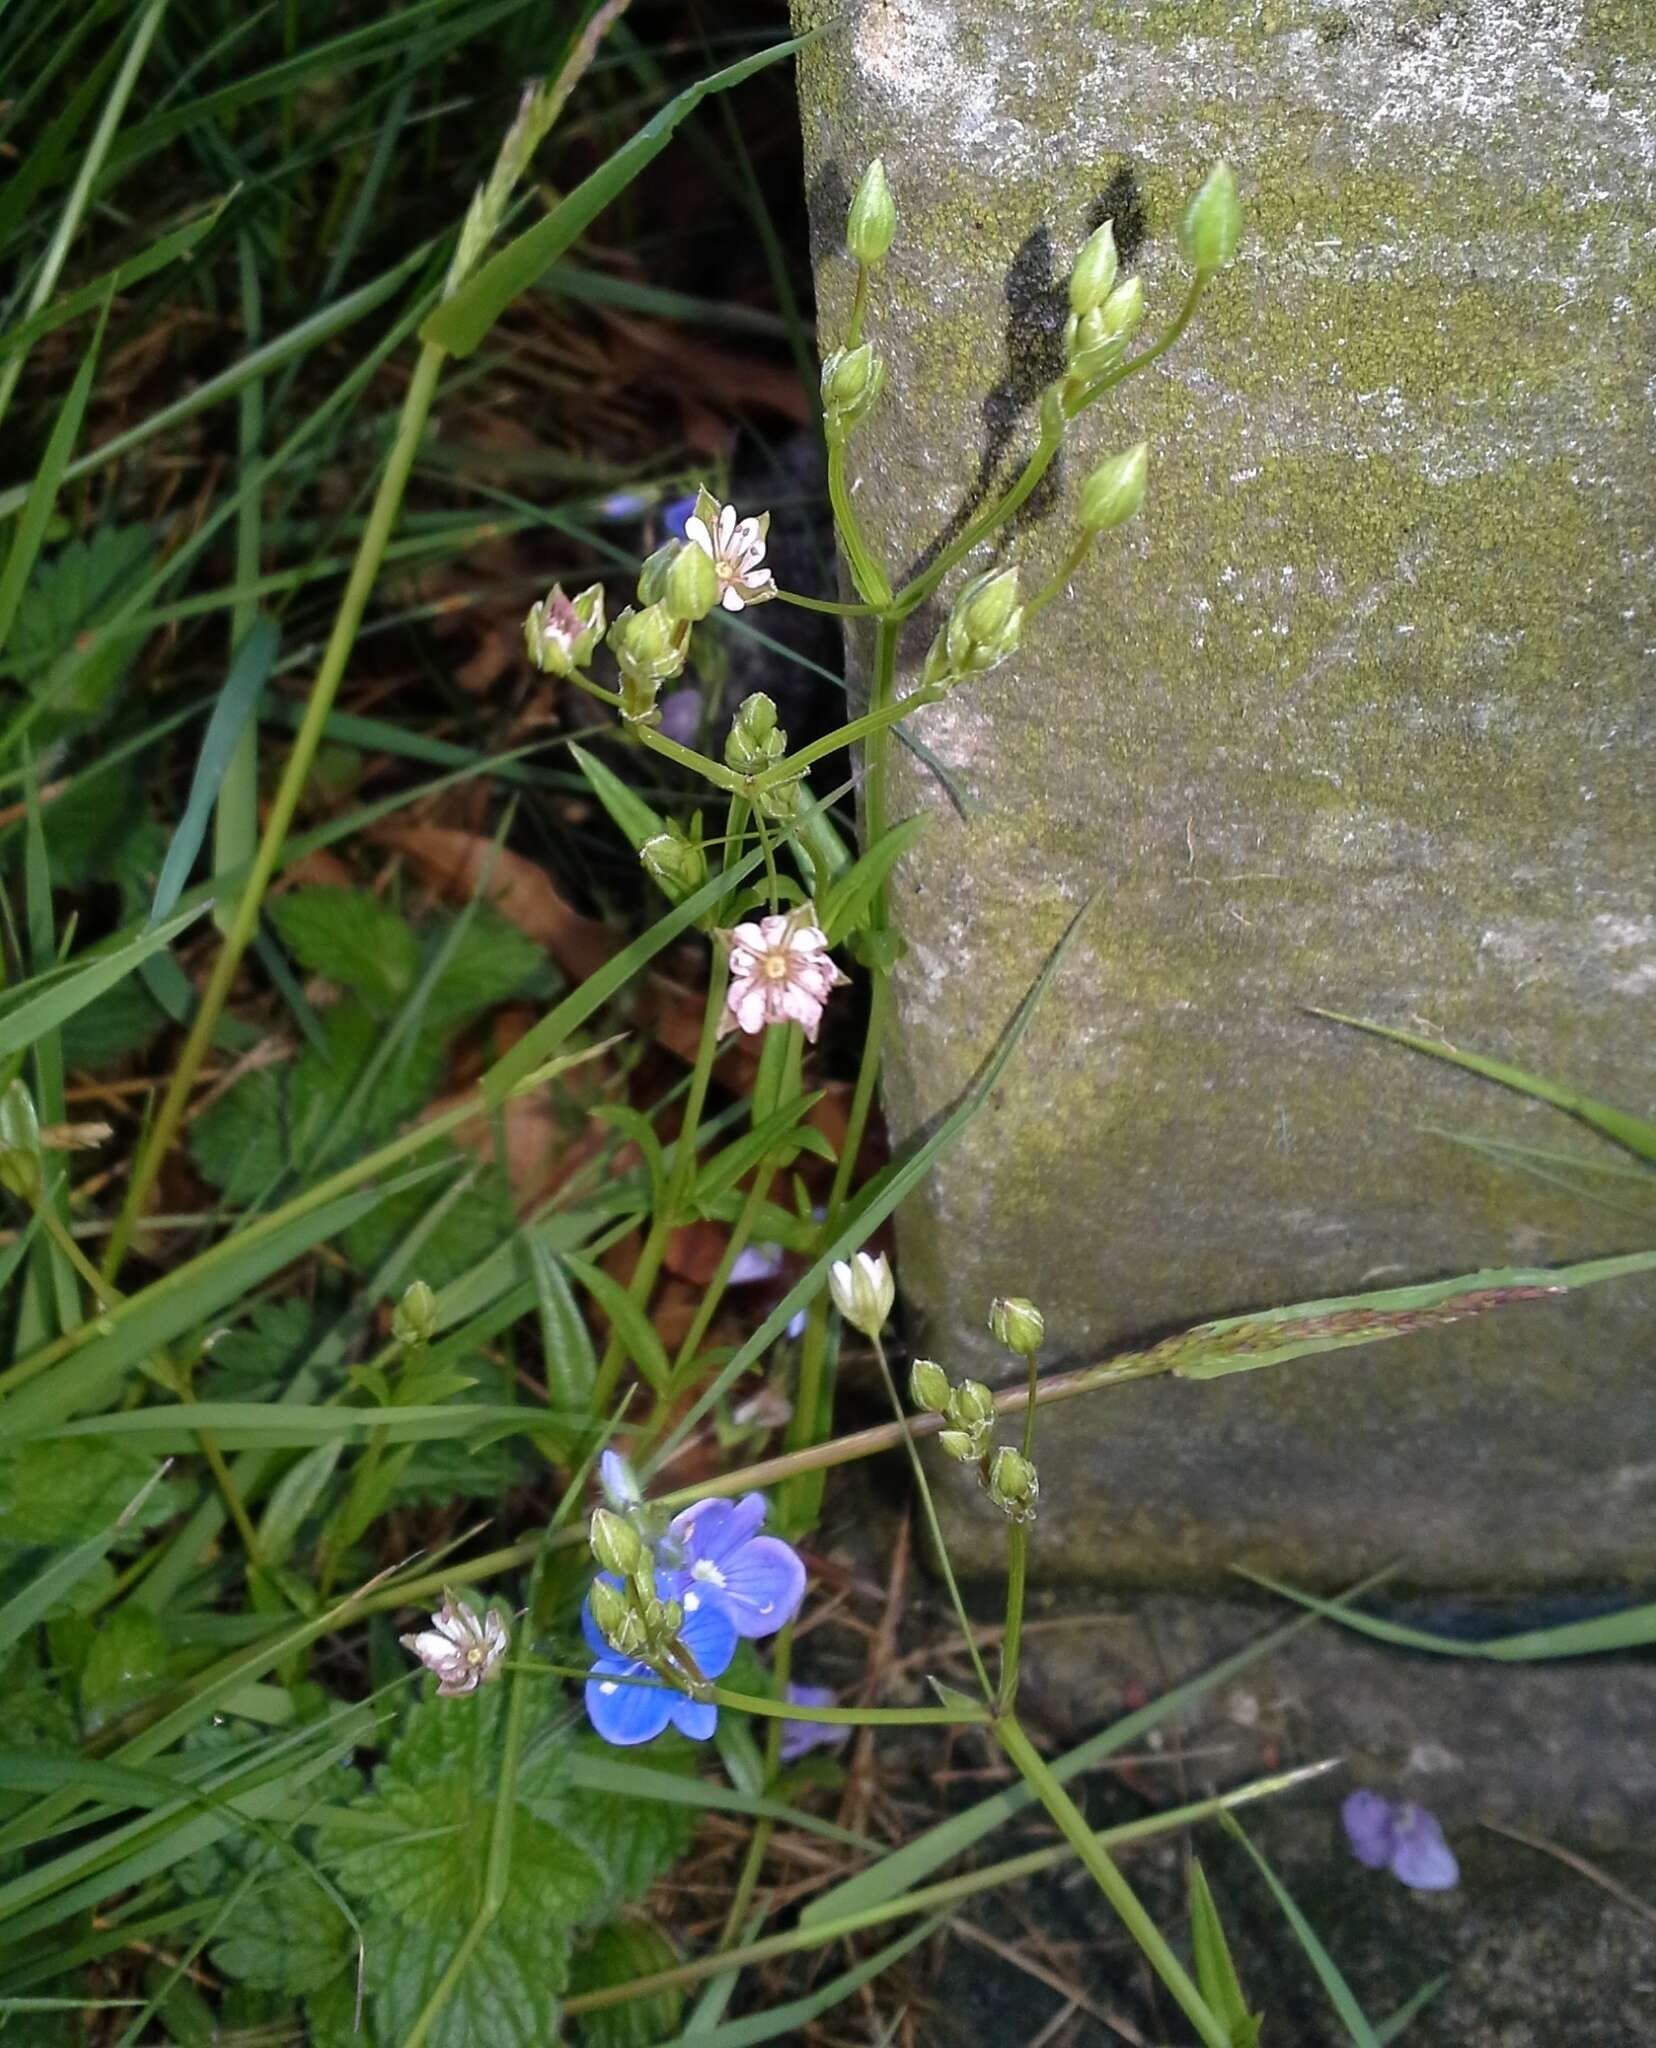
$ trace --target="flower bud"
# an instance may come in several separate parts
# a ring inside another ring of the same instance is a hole
[[[685,653],[677,625],[662,602],[656,602],[639,611],[627,606],[609,629],[608,642],[622,674],[622,716],[631,723],[654,718],[656,697],[662,684],[683,672]]]
[[[853,350],[836,350],[825,360],[822,371],[821,390],[826,423],[830,431],[843,434],[859,423],[873,407],[883,386],[885,375],[884,362],[874,354],[872,346],[866,343]]]
[[[988,1486],[991,1497],[1014,1521],[1025,1522],[1034,1518],[1039,1492],[1039,1482],[1036,1467],[1017,1450],[1003,1446],[995,1453],[988,1477]]]
[[[910,1392],[914,1404],[923,1411],[940,1414],[947,1411],[952,1390],[947,1374],[939,1364],[930,1360],[916,1359],[911,1367]]]
[[[648,606],[661,602],[666,594],[668,574],[680,554],[684,551],[685,543],[676,539],[669,539],[645,558],[640,568],[637,586],[639,605]]]
[[[699,842],[687,838],[675,824],[670,823],[668,829],[646,841],[640,850],[640,863],[674,905],[681,903],[706,881],[708,872],[706,854]]]
[[[787,750],[787,736],[777,725],[776,707],[772,699],[763,693],[753,693],[738,708],[725,744],[725,764],[740,775],[756,775],[784,757]]]
[[[1069,279],[1069,300],[1072,313],[1080,317],[1103,305],[1110,293],[1117,275],[1118,261],[1112,221],[1107,220],[1089,238],[1077,258]]]
[[[994,1398],[989,1388],[983,1383],[973,1380],[964,1380],[953,1390],[946,1410],[951,1423],[958,1428],[970,1430],[992,1422],[995,1413]]]
[[[946,1429],[939,1433],[938,1441],[945,1453],[959,1462],[974,1462],[982,1455],[977,1433]]]
[[[993,1301],[989,1314],[989,1327],[997,1342],[1018,1356],[1031,1357],[1040,1349],[1044,1335],[1044,1319],[1033,1303],[1026,1299],[1001,1297]]]
[[[613,1644],[632,1617],[632,1611],[624,1593],[604,1579],[598,1579],[591,1585],[589,1603],[593,1619],[600,1633]]]
[[[589,1542],[593,1555],[603,1569],[623,1578],[629,1578],[639,1571],[645,1560],[644,1545],[636,1530],[618,1515],[606,1508],[594,1510],[589,1529]]]
[[[570,600],[559,585],[555,585],[546,599],[531,606],[524,627],[526,651],[532,663],[543,672],[565,677],[589,664],[606,623],[602,585],[593,584]]]
[[[1123,340],[1132,334],[1142,322],[1145,309],[1144,291],[1141,279],[1135,276],[1119,284],[1111,293],[1099,311],[1103,335],[1110,340]]]
[[[720,585],[717,570],[711,557],[698,547],[683,546],[666,571],[662,601],[671,617],[682,622],[694,622],[705,618],[720,601]]]
[[[849,211],[847,226],[847,244],[851,254],[859,264],[877,266],[887,254],[895,236],[897,213],[887,180],[883,160],[876,158],[865,171]]]
[[[38,1202],[44,1187],[38,1121],[32,1097],[24,1080],[15,1077],[0,1094],[0,1187],[32,1205]]]
[[[606,1448],[599,1458],[599,1480],[607,1505],[617,1513],[642,1505],[643,1495],[637,1478],[624,1456],[612,1448]]]
[[[392,1336],[404,1350],[412,1350],[430,1344],[436,1332],[437,1320],[437,1305],[435,1293],[425,1281],[415,1280],[404,1292],[392,1315]]]
[[[1013,653],[1020,643],[1023,611],[1020,601],[1017,569],[986,572],[968,582],[957,597],[944,632],[944,648],[949,672],[958,677],[987,672]]]
[[[1082,527],[1090,534],[1105,533],[1125,523],[1138,511],[1145,497],[1147,469],[1147,444],[1141,441],[1098,466],[1087,478],[1080,493],[1079,514]]]
[[[894,1282],[886,1255],[858,1251],[851,1260],[833,1263],[830,1270],[830,1292],[834,1305],[844,1320],[870,1338],[876,1338],[889,1317],[894,1301]]]
[[[1217,163],[1190,202],[1181,224],[1180,241],[1186,258],[1197,272],[1210,275],[1226,266],[1234,255],[1240,239],[1241,217],[1234,175],[1223,160]]]

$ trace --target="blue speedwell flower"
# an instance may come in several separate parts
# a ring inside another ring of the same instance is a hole
[[[805,1588],[805,1569],[797,1553],[783,1540],[759,1534],[768,1508],[763,1496],[755,1492],[735,1501],[719,1499],[699,1503],[677,1515],[670,1525],[658,1558],[661,1596],[681,1601],[688,1618],[710,1604],[727,1613],[739,1636],[758,1639],[776,1632],[797,1613]]]
[[[764,1497],[755,1492],[738,1501],[716,1500],[697,1504],[674,1518],[659,1546],[653,1583],[658,1600],[679,1602],[685,1618],[678,1637],[705,1678],[716,1679],[728,1669],[740,1638],[760,1638],[778,1631],[797,1613],[805,1588],[805,1566],[787,1542],[760,1533],[767,1512]],[[581,1620],[588,1643],[599,1654],[586,1686],[585,1703],[593,1726],[605,1740],[624,1747],[650,1741],[671,1725],[690,1738],[705,1741],[716,1728],[717,1708],[657,1682],[638,1684],[627,1680],[658,1680],[648,1665],[618,1653],[603,1638],[587,1604]],[[621,1588],[620,1580],[600,1574],[611,1585]]]
[[[779,1760],[786,1765],[796,1762],[817,1748],[836,1748],[844,1744],[853,1731],[849,1724],[799,1720],[789,1720],[784,1723],[779,1746]],[[828,1688],[789,1683],[786,1694],[788,1703],[803,1707],[824,1708],[836,1705],[836,1695]]]
[[[1458,1884],[1459,1867],[1433,1814],[1413,1802],[1393,1802],[1366,1787],[1350,1794],[1341,1805],[1341,1819],[1352,1851],[1359,1861],[1370,1869],[1387,1869],[1410,1889],[1426,1891],[1448,1890]]]

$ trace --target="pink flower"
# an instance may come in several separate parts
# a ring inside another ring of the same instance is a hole
[[[437,1696],[447,1698],[467,1695],[495,1676],[509,1647],[510,1635],[506,1613],[493,1605],[482,1615],[447,1588],[442,1603],[426,1629],[399,1637],[403,1647],[440,1680]]]
[[[720,604],[730,611],[740,611],[749,603],[774,595],[773,571],[763,566],[769,520],[769,513],[739,520],[734,505],[720,505],[703,491],[698,497],[696,511],[685,522],[686,540],[711,558],[720,584]]]
[[[849,981],[828,956],[826,935],[815,922],[814,906],[805,905],[788,915],[770,915],[719,934],[728,952],[730,983],[719,1034],[737,1030],[754,1035],[772,1023],[795,1022],[802,1026],[808,1041],[815,1043],[824,1005],[832,989]]]

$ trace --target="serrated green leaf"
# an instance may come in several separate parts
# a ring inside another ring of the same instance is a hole
[[[167,1652],[158,1621],[147,1610],[129,1603],[106,1615],[97,1628],[80,1677],[80,1706],[87,1733],[92,1734],[134,1707],[153,1697],[167,1679]]]
[[[42,680],[60,659],[76,654],[78,641],[114,612],[150,564],[154,544],[146,526],[101,527],[89,540],[72,539],[54,555],[37,562],[19,603],[0,672],[30,680]],[[141,633],[114,636],[85,650],[56,696],[53,713],[92,717],[104,707],[141,643]]]
[[[366,891],[334,887],[312,887],[295,890],[272,901],[267,911],[283,943],[305,969],[360,995],[371,1010],[382,1017],[398,1006],[414,986],[419,970],[419,947],[409,922]]]
[[[313,1992],[341,1973],[355,1952],[355,1940],[349,1924],[310,1880],[297,1870],[287,1870],[258,1886],[230,1910],[211,1949],[211,1961],[224,1975],[256,1987],[296,1994]]]
[[[507,1928],[496,1921],[471,1948],[464,1970],[424,2038],[424,2048],[547,2048],[557,2040],[558,1997],[567,1979],[570,1934],[566,1925],[549,1916]],[[388,1917],[367,1927],[367,1980],[376,2041],[383,2048],[401,2048],[454,1960],[462,1937],[405,1925]]]
[[[689,1744],[665,1737],[651,1746],[648,1765],[629,1763],[594,1737],[582,1736],[571,1746],[569,1782],[559,1786],[549,1813],[582,1844],[605,1874],[611,1903],[638,1898],[687,1852],[700,1814],[697,1806],[649,1796],[651,1791],[670,1790],[695,1778],[698,1756]],[[645,1788],[637,1793],[624,1789],[631,1783]]]
[[[572,1992],[588,1992],[631,1981],[672,1967],[680,1957],[662,1930],[644,1920],[619,1920],[600,1929],[574,1959],[569,1985]],[[628,2001],[590,2011],[581,2021],[581,2039],[587,2048],[650,2048],[676,2038],[685,2000],[681,1987],[670,1986]]]
[[[0,1448],[0,1545],[60,1547],[111,1534],[157,1470],[153,1456],[117,1442],[90,1439],[72,1444],[14,1443]],[[141,1501],[124,1527],[133,1536],[167,1521],[179,1511],[180,1487],[162,1484]]]
[[[167,1015],[138,975],[118,983],[65,1021],[61,1029],[62,1054],[67,1068],[100,1071],[147,1046],[167,1023]]]
[[[283,1387],[320,1341],[338,1310],[325,1299],[320,1302],[297,1295],[279,1299],[268,1298],[255,1302],[244,1323],[216,1334],[209,1343],[195,1383],[203,1399],[253,1401],[269,1395]]]

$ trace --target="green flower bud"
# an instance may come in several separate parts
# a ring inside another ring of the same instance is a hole
[[[1232,260],[1240,240],[1241,216],[1234,175],[1223,160],[1215,165],[1187,207],[1181,226],[1180,239],[1184,255],[1195,270],[1206,275],[1219,271]]]
[[[1018,1356],[1031,1357],[1040,1349],[1044,1335],[1044,1319],[1033,1303],[1026,1299],[1001,1297],[992,1302],[988,1320],[989,1327],[997,1342]]]
[[[940,1414],[947,1412],[952,1389],[947,1374],[939,1364],[930,1360],[916,1359],[911,1367],[910,1380],[910,1395],[915,1405],[923,1411]]]
[[[948,1456],[960,1462],[974,1462],[982,1455],[977,1434],[947,1428],[939,1434],[938,1442]]]
[[[653,1617],[657,1640],[663,1642],[678,1635],[684,1624],[684,1608],[678,1600],[670,1600],[664,1603],[658,1602],[653,1603]]]
[[[1039,1492],[1039,1482],[1036,1467],[1017,1450],[1003,1446],[995,1453],[988,1477],[988,1487],[991,1497],[1014,1521],[1024,1522],[1034,1519]]]
[[[404,1292],[393,1313],[392,1332],[394,1340],[406,1351],[429,1345],[437,1331],[437,1305],[435,1293],[425,1281],[415,1280]]]
[[[589,1596],[590,1607],[593,1619],[601,1634],[613,1644],[632,1617],[632,1611],[624,1593],[603,1578],[593,1582]]]
[[[546,599],[531,606],[524,625],[526,651],[532,663],[543,672],[566,677],[589,664],[605,626],[603,586],[595,583],[570,600],[559,585],[555,585]]]
[[[637,1532],[630,1524],[607,1508],[594,1510],[589,1528],[589,1541],[592,1552],[602,1569],[624,1578],[630,1578],[641,1569],[645,1560],[644,1546]]]
[[[847,227],[847,245],[854,259],[865,266],[875,266],[883,261],[894,239],[897,223],[897,213],[887,180],[883,160],[876,158],[865,171],[849,211]]]
[[[993,1421],[995,1413],[994,1399],[990,1389],[983,1383],[966,1379],[953,1389],[946,1411],[951,1424],[963,1430],[974,1430]]]
[[[986,672],[1013,653],[1021,641],[1022,609],[1016,568],[985,572],[969,582],[958,595],[944,633],[944,648],[950,672],[959,677]]]
[[[640,851],[641,864],[673,904],[681,903],[706,882],[708,870],[705,851],[698,841],[686,837],[674,823],[669,823],[668,829],[646,841]]]
[[[844,1320],[870,1338],[877,1337],[890,1315],[894,1302],[894,1282],[886,1255],[858,1251],[851,1260],[835,1262],[830,1269],[830,1293],[834,1305]]]
[[[802,775],[785,779],[758,792],[754,800],[758,809],[768,819],[787,822],[797,817],[805,802],[804,780]]]
[[[1113,290],[1099,310],[1103,334],[1109,340],[1124,340],[1141,325],[1145,309],[1144,291],[1141,279],[1136,276],[1124,281]]]
[[[686,656],[678,625],[662,602],[655,602],[639,612],[628,606],[616,619],[606,637],[622,674],[623,719],[639,723],[655,716],[655,701],[661,684],[682,673]]]
[[[1113,221],[1107,221],[1089,237],[1077,258],[1069,279],[1069,299],[1072,312],[1079,317],[1101,307],[1109,295],[1117,274],[1118,258],[1113,231]]]
[[[641,566],[637,586],[639,605],[648,606],[661,602],[666,596],[668,574],[681,553],[685,551],[686,543],[670,538],[645,558]]]
[[[871,345],[866,343],[853,350],[836,350],[825,360],[822,371],[821,388],[826,424],[831,432],[843,434],[859,423],[873,407],[883,387],[885,372],[884,362],[874,354]]]
[[[1147,472],[1147,444],[1141,441],[1098,466],[1082,485],[1079,504],[1080,521],[1087,533],[1103,533],[1122,525],[1138,511],[1145,497]]]
[[[787,751],[787,736],[777,725],[776,707],[772,699],[763,693],[753,693],[738,708],[725,744],[725,764],[740,775],[755,775],[782,759]]]
[[[720,588],[718,573],[711,557],[698,547],[683,546],[667,570],[662,601],[671,617],[682,622],[694,622],[705,618],[719,602]]]
[[[30,1090],[20,1078],[14,1078],[0,1094],[0,1187],[34,1206],[39,1200],[44,1186],[38,1121]]]

